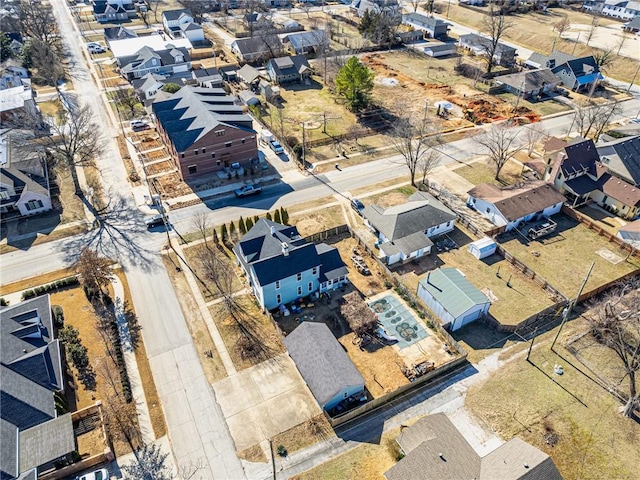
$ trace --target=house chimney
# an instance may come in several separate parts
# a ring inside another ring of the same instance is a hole
[[[282,242],[282,252],[285,257],[289,255],[289,246],[286,242]]]
[[[271,235],[275,237],[276,231],[276,230],[275,226],[271,226],[270,229],[270,231]]]

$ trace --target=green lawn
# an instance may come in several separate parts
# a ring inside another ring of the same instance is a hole
[[[589,291],[629,273],[640,269],[640,260],[636,258],[625,260],[626,254],[615,245],[580,223],[563,214],[558,214],[552,218],[558,223],[558,230],[551,236],[525,244],[522,238],[518,237],[502,243],[503,247],[545,279],[569,298],[574,298],[593,261],[595,266],[583,292]],[[605,259],[596,252],[602,249],[606,249],[620,257],[620,263],[614,264]]]

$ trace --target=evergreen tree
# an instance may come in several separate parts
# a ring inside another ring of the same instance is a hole
[[[212,240],[214,245],[218,246],[220,241],[216,230],[214,227],[212,234]]]
[[[236,232],[236,228],[234,222],[232,221],[230,222],[229,231],[229,238],[232,243],[236,241],[236,236],[237,236]]]
[[[258,217],[257,215],[253,217],[253,224],[256,224],[259,220],[259,215]],[[247,229],[248,231],[248,228]]]
[[[238,223],[240,234],[242,235],[246,234],[247,231],[244,219],[242,218],[244,217],[240,217]]]
[[[276,210],[274,216],[274,222],[279,223],[281,223],[281,219],[280,212],[279,210]]]
[[[253,227],[254,223],[252,219],[248,217],[245,223],[246,229],[248,231]]]
[[[226,244],[228,240],[228,233],[226,224],[222,224],[222,225],[220,229],[220,239],[223,244]]]
[[[335,82],[338,94],[345,98],[348,108],[352,111],[357,111],[367,106],[370,102],[370,96],[374,86],[374,73],[362,63],[357,57],[352,56],[340,70],[336,77]]]
[[[267,212],[266,217],[266,219],[272,221],[273,219],[273,218],[270,212]]]
[[[282,224],[287,225],[289,224],[289,215],[287,211],[284,207],[281,207],[280,210]]]

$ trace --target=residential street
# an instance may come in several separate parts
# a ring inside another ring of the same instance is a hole
[[[162,262],[160,251],[168,241],[165,232],[148,233],[144,227],[143,214],[135,205],[127,175],[114,139],[118,133],[104,99],[94,80],[94,73],[88,67],[82,39],[71,17],[65,0],[51,0],[72,64],[74,90],[80,105],[90,105],[107,141],[105,152],[96,160],[105,191],[119,208],[109,228],[34,246],[25,252],[19,250],[0,256],[3,284],[57,270],[72,264],[77,255],[89,244],[120,263],[125,270],[156,386],[164,409],[174,462],[179,466],[198,464],[203,466],[193,478],[220,479],[268,478],[271,470],[244,471],[211,385],[207,382],[177,297]],[[226,223],[241,216],[251,216],[282,206],[286,207],[336,194],[346,195],[350,190],[408,176],[397,155],[358,166],[350,167],[315,176],[296,172],[287,174],[288,182],[266,187],[259,199],[239,200],[231,196],[170,212],[171,222],[180,234],[193,230],[192,218],[201,211],[208,214],[213,224]],[[389,410],[381,410],[375,422],[389,422],[385,428],[391,428],[416,415],[439,409],[459,408],[460,399],[470,384],[483,378],[474,371],[466,370],[445,384],[428,389],[405,404],[391,406]],[[288,461],[279,475],[284,478],[326,460],[328,453],[348,448],[370,428],[361,425],[351,430],[344,428],[344,439],[352,442],[320,447],[330,449],[306,452],[304,458]],[[471,138],[442,145],[442,164],[466,161],[483,152]],[[567,132],[573,122],[572,115],[560,115],[541,122],[548,132]],[[637,97],[621,104],[621,117],[636,116],[640,111],[640,101]],[[477,368],[483,375],[492,371],[495,365],[488,364]],[[522,131],[528,127],[517,127]]]

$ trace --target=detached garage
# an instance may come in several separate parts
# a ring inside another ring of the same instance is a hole
[[[420,280],[417,293],[419,298],[439,317],[444,327],[451,331],[455,331],[485,315],[488,311],[490,302],[486,295],[472,285],[457,268],[442,268],[430,272]]]
[[[334,409],[344,402],[349,403],[359,402],[364,395],[365,380],[347,355],[344,349],[324,323],[304,322],[285,338],[284,342],[289,354],[321,408],[327,411]]]

